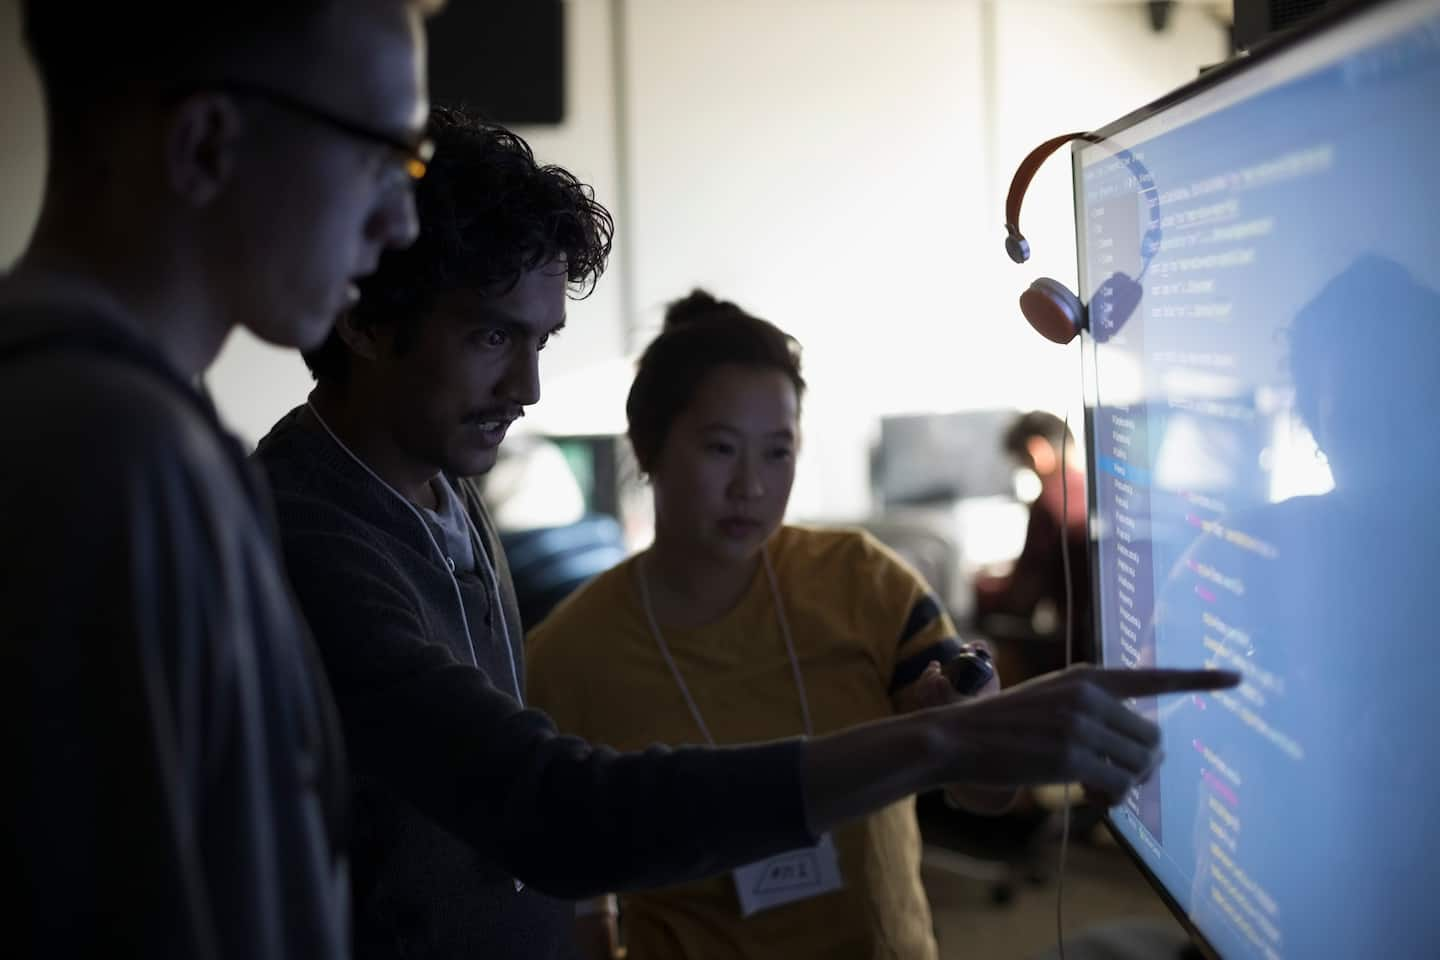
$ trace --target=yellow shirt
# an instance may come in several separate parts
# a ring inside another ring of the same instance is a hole
[[[631,960],[694,958],[935,958],[932,920],[919,877],[920,842],[911,799],[834,831],[845,889],[741,918],[731,875],[623,897],[623,921]],[[784,527],[767,543],[802,675],[816,735],[894,714],[890,693],[912,680],[930,659],[947,660],[955,654],[954,628],[919,575],[881,543],[861,532]],[[531,634],[527,647],[528,701],[551,715],[561,730],[626,751],[657,743],[702,745],[705,741],[647,623],[636,586],[634,558],[587,583]],[[664,629],[665,641],[714,739],[720,746],[794,736],[804,732],[799,696],[766,576],[761,567],[740,603],[720,619],[697,629]]]

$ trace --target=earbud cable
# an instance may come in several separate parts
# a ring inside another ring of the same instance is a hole
[[[1065,668],[1069,668],[1073,662],[1074,616],[1068,519],[1069,515],[1069,485],[1068,462],[1070,405],[1067,404],[1060,460],[1062,494],[1061,549],[1065,599]],[[1056,920],[1057,947],[1059,960],[1065,960],[1063,908],[1065,874],[1071,822],[1070,783],[1064,785],[1062,804],[1062,832],[1057,879]],[[1082,345],[1077,347],[1080,357],[1082,395],[1084,378],[1084,351]],[[1075,342],[1082,344],[1083,336]]]

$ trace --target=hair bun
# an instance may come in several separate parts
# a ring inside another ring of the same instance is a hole
[[[707,323],[732,321],[750,317],[747,313],[732,302],[718,300],[706,290],[697,287],[689,294],[668,304],[665,312],[663,330],[669,332],[685,326]]]

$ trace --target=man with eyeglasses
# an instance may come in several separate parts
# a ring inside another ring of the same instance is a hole
[[[7,938],[50,956],[337,958],[349,955],[345,768],[330,693],[281,569],[265,499],[254,475],[195,383],[237,325],[276,345],[306,348],[319,344],[384,250],[409,245],[418,230],[410,186],[428,159],[422,18],[439,4],[414,0],[161,0],[140,4],[95,0],[25,0],[23,30],[48,106],[49,165],[40,222],[22,259],[0,283],[0,430],[11,453],[0,476],[0,678],[8,759],[6,874],[19,889]]]

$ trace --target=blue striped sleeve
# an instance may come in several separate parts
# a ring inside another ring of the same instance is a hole
[[[942,609],[934,594],[926,593],[916,601],[909,614],[898,639],[897,649],[901,648],[942,616]]]
[[[888,692],[893,695],[896,691],[914,682],[921,674],[929,662],[937,661],[943,665],[958,656],[961,650],[961,644],[957,637],[952,636],[945,638],[917,653],[898,662],[893,672]]]

